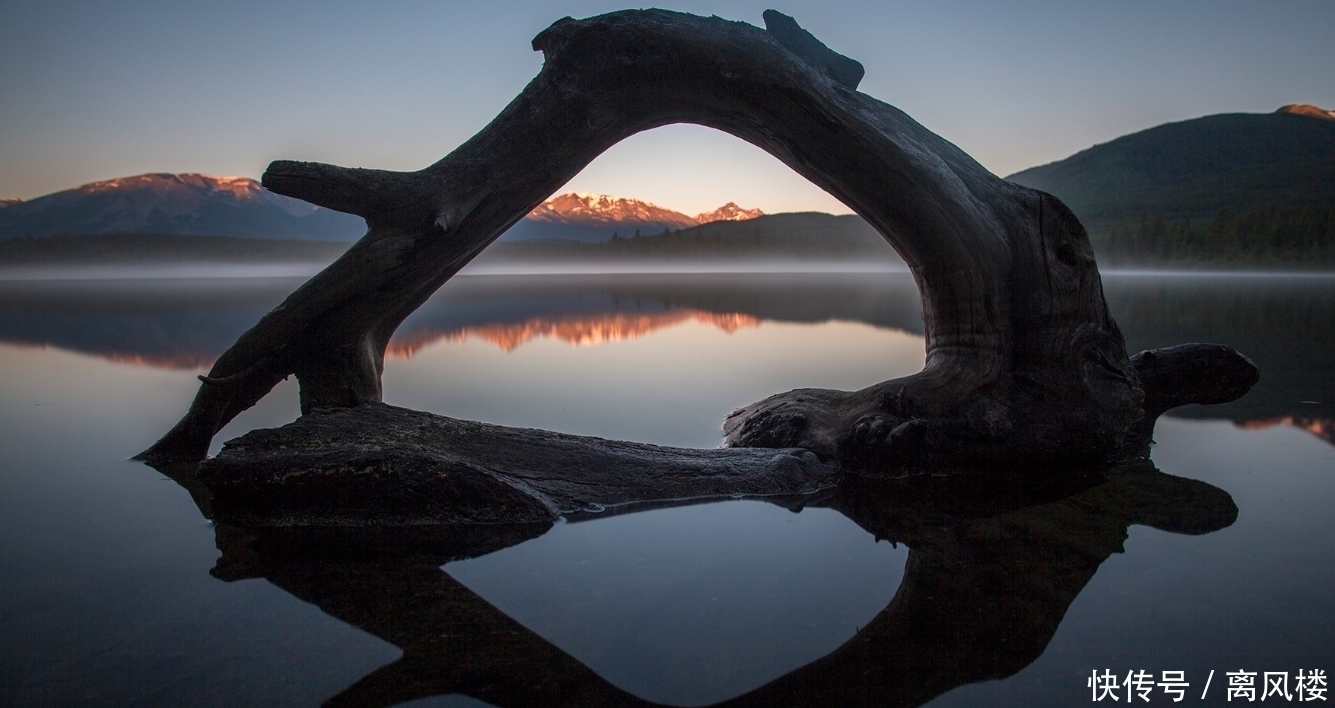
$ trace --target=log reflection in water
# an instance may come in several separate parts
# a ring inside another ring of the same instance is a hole
[[[1204,534],[1229,526],[1238,512],[1229,494],[1210,485],[1161,473],[1148,462],[1135,462],[1101,474],[1076,477],[1042,474],[861,483],[807,499],[808,505],[834,508],[879,538],[907,544],[910,549],[904,580],[890,604],[856,635],[829,655],[719,705],[917,706],[960,685],[1012,675],[1034,661],[1047,646],[1072,601],[1111,554],[1121,552],[1129,525],[1142,524],[1173,533]],[[445,563],[502,549],[547,532],[550,523],[382,529],[217,528],[217,544],[223,554],[212,574],[227,581],[260,577],[337,618],[402,648],[403,656],[328,699],[327,705],[386,706],[433,695],[463,693],[499,706],[651,705],[606,681],[588,667],[507,616],[440,570]]]

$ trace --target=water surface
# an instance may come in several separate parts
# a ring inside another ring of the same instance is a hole
[[[784,504],[732,501],[567,522],[548,530],[499,529],[474,537],[354,538],[267,534],[208,524],[180,486],[128,458],[172,425],[195,393],[195,375],[300,281],[285,278],[0,281],[0,578],[0,703],[22,705],[309,705],[328,700],[532,704],[601,697],[612,703],[856,703],[860,694],[870,705],[1063,705],[1086,701],[1091,670],[1185,670],[1198,694],[1210,669],[1218,671],[1206,703],[1224,703],[1223,671],[1334,670],[1335,448],[1331,440],[1335,378],[1335,279],[1111,275],[1104,286],[1131,350],[1196,340],[1231,344],[1258,362],[1263,378],[1251,395],[1229,405],[1178,409],[1159,422],[1152,468],[1134,468],[1113,479],[977,492],[913,486]],[[404,323],[392,344],[384,381],[387,402],[460,417],[662,444],[707,447],[719,444],[721,420],[732,408],[796,386],[855,388],[919,370],[923,359],[918,297],[908,274],[752,274],[460,276]],[[289,381],[222,433],[217,443],[251,427],[279,425],[296,417],[295,386]],[[549,693],[516,693],[527,675]]]

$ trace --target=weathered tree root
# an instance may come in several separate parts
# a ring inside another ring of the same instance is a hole
[[[546,56],[543,70],[492,123],[441,161],[418,172],[402,173],[282,161],[270,165],[263,184],[276,192],[367,218],[369,232],[342,257],[291,295],[218,359],[183,420],[140,457],[156,463],[203,459],[216,432],[292,373],[299,378],[303,413],[379,401],[385,346],[397,325],[499,235],[609,147],[637,132],[672,123],[696,123],[728,132],[767,151],[848,205],[887,238],[909,265],[922,294],[927,363],[921,374],[852,393],[798,390],[743,408],[726,423],[730,446],[801,447],[868,473],[887,474],[939,466],[1047,461],[1086,464],[1117,460],[1138,449],[1162,402],[1199,400],[1176,372],[1182,356],[1154,368],[1153,391],[1144,388],[1106,304],[1089,239],[1076,218],[1056,197],[1004,181],[897,109],[856,91],[862,65],[830,50],[786,16],[767,10],[767,31],[742,23],[654,10],[617,12],[584,20],[559,20],[532,42]],[[1228,395],[1241,395],[1247,376],[1229,376]],[[1224,366],[1245,370],[1245,359],[1229,352]]]

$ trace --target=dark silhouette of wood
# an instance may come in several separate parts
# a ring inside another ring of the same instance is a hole
[[[246,526],[434,524],[468,522],[499,523],[550,522],[556,518],[617,512],[646,505],[689,503],[706,498],[783,495],[794,498],[834,487],[843,477],[839,466],[803,449],[680,449],[464,421],[368,401],[354,408],[315,411],[282,428],[256,430],[227,443],[222,452],[188,476],[206,489],[207,515],[218,521]]]
[[[816,495],[810,505],[836,509],[878,538],[906,544],[910,550],[902,582],[890,603],[866,626],[830,654],[717,706],[918,706],[960,685],[1009,677],[1035,661],[1048,646],[1068,608],[1106,558],[1121,551],[1129,525],[1147,525],[1173,533],[1199,535],[1230,526],[1238,511],[1229,494],[1208,484],[1163,474],[1140,460],[1096,475],[1056,469],[1023,478],[914,478],[897,481],[861,481]],[[403,657],[369,674],[326,701],[327,706],[387,706],[434,695],[462,693],[498,706],[657,706],[611,684],[576,659],[496,609],[441,570],[443,564],[497,550],[545,533],[551,524],[520,525],[473,525],[378,529],[297,528],[239,529],[223,524],[216,527],[220,557],[212,575],[228,581],[260,577],[334,617],[402,648]]]
[[[469,260],[610,146],[638,132],[676,122],[716,127],[762,148],[852,208],[888,239],[911,268],[922,295],[927,357],[923,372],[851,393],[809,389],[780,394],[737,411],[724,423],[728,446],[802,448],[861,472],[898,474],[918,468],[1040,462],[1101,463],[1140,451],[1147,412],[1144,400],[1182,400],[1178,393],[1146,392],[1104,301],[1099,273],[1085,232],[1071,211],[1050,195],[1004,181],[897,109],[856,91],[862,65],[830,50],[786,16],[767,10],[765,30],[743,23],[653,10],[619,12],[583,20],[561,19],[535,38],[532,46],[546,55],[543,70],[487,127],[442,160],[418,172],[403,173],[286,161],[272,163],[262,181],[273,191],[366,218],[369,232],[335,263],[301,287],[218,359],[183,420],[142,456],[149,461],[201,460],[215,432],[291,373],[299,377],[302,413],[379,401],[385,347],[394,328]],[[1154,384],[1176,389],[1177,376],[1156,376]],[[1243,369],[1250,364],[1234,353],[1230,362]]]

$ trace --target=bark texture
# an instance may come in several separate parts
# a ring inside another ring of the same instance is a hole
[[[762,148],[857,212],[886,237],[910,266],[922,294],[928,363],[921,373],[854,392],[798,389],[735,411],[724,424],[728,446],[802,448],[869,474],[902,474],[905,470],[1042,461],[1098,463],[1135,451],[1147,416],[1145,400],[1179,400],[1176,392],[1146,392],[1107,307],[1088,238],[1074,215],[1054,197],[1004,181],[899,110],[855,90],[863,67],[829,49],[784,14],[765,12],[766,30],[742,23],[648,9],[556,22],[532,42],[546,56],[543,70],[491,124],[442,160],[418,172],[404,173],[284,161],[272,163],[262,181],[275,192],[366,218],[369,232],[342,257],[267,315],[218,360],[183,420],[142,456],[156,462],[204,459],[214,433],[291,373],[299,378],[303,413],[379,401],[385,346],[398,324],[481,250],[609,147],[637,132],[676,122],[714,127]],[[1174,376],[1161,376],[1155,384],[1175,388]]]
[[[227,444],[218,456],[203,463],[193,478],[208,491],[207,515],[220,522],[249,526],[411,525],[471,522],[496,523],[553,522],[559,515],[571,519],[654,506],[694,503],[710,498],[775,497],[793,500],[834,486],[843,478],[840,468],[803,449],[680,449],[464,421],[367,401],[354,408],[317,410],[280,429],[253,431]]]

